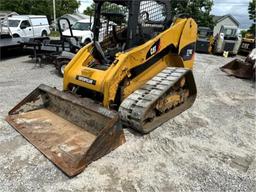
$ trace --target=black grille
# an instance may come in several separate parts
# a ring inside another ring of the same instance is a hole
[[[236,43],[231,42],[233,43],[229,42],[225,42],[224,51],[233,51],[235,44]]]
[[[140,36],[143,35],[143,39],[145,40],[150,39],[154,37],[164,30],[164,25],[167,18],[166,8],[165,5],[160,2],[156,1],[148,0],[146,1],[141,1],[140,5],[139,22],[138,30],[140,34]]]
[[[124,6],[113,3],[108,2],[104,2],[101,9],[101,19],[100,17],[101,26],[99,32],[99,40],[100,42],[107,38],[112,33],[113,25],[116,26],[117,30],[119,30],[126,27],[127,26],[128,16],[128,8]]]
[[[165,21],[166,17],[166,10],[164,6],[164,4],[161,4],[155,1],[149,0],[147,1],[142,1],[140,5],[140,15],[146,12],[148,15],[148,17],[149,21],[154,22],[158,22],[160,23]],[[142,17],[141,19],[143,19]]]

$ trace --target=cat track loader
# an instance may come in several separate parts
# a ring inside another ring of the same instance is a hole
[[[84,170],[87,165],[110,152],[125,142],[123,127],[131,128],[143,133],[148,133],[167,121],[191,107],[195,100],[197,91],[192,72],[197,34],[197,25],[193,19],[180,16],[171,17],[169,0],[113,0],[109,1],[95,0],[95,10],[93,30],[94,36],[93,42],[80,49],[80,50],[66,67],[64,74],[63,91],[58,90],[42,84],[10,111],[6,119],[12,126],[64,172],[69,176],[75,176]]]
[[[228,55],[237,55],[238,51],[242,41],[242,38],[240,34],[238,33],[239,31],[238,27],[230,26],[226,25],[222,25],[219,32],[215,37],[213,52],[215,54],[221,54],[227,51]]]
[[[214,42],[213,31],[208,27],[198,27],[198,38],[196,44],[196,52],[201,53],[212,53],[212,49]]]
[[[243,37],[242,42],[239,49],[239,53],[246,54],[250,54],[250,53],[254,48],[255,50],[256,44],[255,46],[256,41],[256,37],[252,34],[248,33],[246,33],[244,39]]]

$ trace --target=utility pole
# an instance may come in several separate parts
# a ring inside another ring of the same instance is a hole
[[[55,0],[53,0],[53,12],[54,18],[55,30],[54,28],[55,32],[57,27],[56,17],[56,13]]]

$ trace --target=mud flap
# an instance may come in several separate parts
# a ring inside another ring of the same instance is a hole
[[[236,59],[228,63],[219,69],[221,69],[221,70],[229,75],[232,75],[239,78],[250,79],[252,79],[254,71],[253,69],[253,65],[249,63],[242,61],[238,59]]]
[[[6,121],[11,125],[31,143],[66,174],[71,177],[76,175],[83,171],[87,165],[110,152],[125,142],[123,130],[117,112],[111,111],[101,106],[90,99],[80,98],[69,93],[65,93],[45,85],[41,85],[36,89],[9,112]]]

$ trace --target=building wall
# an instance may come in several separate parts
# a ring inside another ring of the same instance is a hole
[[[218,34],[222,25],[231,26],[239,27],[233,20],[228,17],[224,19],[219,22],[218,22],[214,28],[214,33],[213,31],[214,35],[214,36]]]

